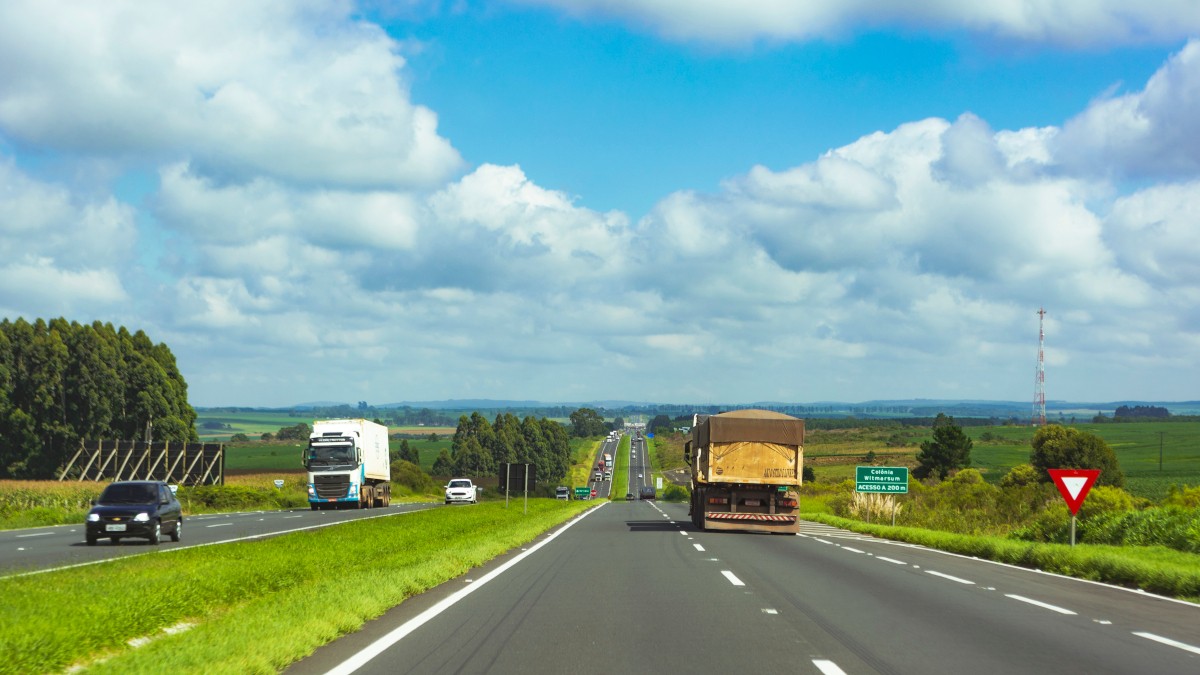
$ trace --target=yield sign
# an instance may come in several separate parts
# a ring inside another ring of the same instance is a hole
[[[1100,469],[1047,469],[1063,497],[1072,515],[1076,515],[1088,493],[1100,474]]]

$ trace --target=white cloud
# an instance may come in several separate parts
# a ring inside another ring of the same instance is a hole
[[[399,76],[405,64],[392,40],[376,26],[352,20],[349,3],[303,2],[216,2],[173,5],[116,1],[100,3],[18,2],[0,4],[0,62],[20,66],[0,68],[0,129],[20,143],[66,152],[157,160],[187,158],[205,173],[244,180],[263,175],[301,183],[376,188],[437,185],[460,168],[461,159],[447,141],[436,134],[437,116],[425,107],[413,105]]]
[[[943,30],[961,28],[1023,40],[1078,45],[1107,45],[1115,43],[1168,42],[1181,39],[1200,31],[1200,18],[1192,0],[1161,0],[1151,3],[1131,4],[1122,0],[1094,0],[1087,2],[1054,2],[1042,0],[1012,0],[1004,2],[946,2],[942,0],[916,0],[900,3],[883,0],[759,0],[749,3],[737,0],[509,0],[517,4],[549,6],[577,16],[613,17],[639,24],[673,39],[734,43],[763,39],[777,41],[806,40],[839,36],[853,30],[887,27],[924,28]]]

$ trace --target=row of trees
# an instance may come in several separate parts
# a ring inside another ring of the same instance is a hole
[[[535,465],[539,482],[558,483],[567,475],[570,464],[570,443],[567,428],[555,421],[529,416],[522,419],[508,413],[498,414],[493,424],[476,411],[470,417],[460,416],[450,451],[442,450],[432,466],[432,474],[436,476],[460,475],[465,476],[494,475],[503,463],[530,463]]]
[[[1051,482],[1047,468],[1092,468],[1102,470],[1096,484],[1104,486],[1123,487],[1125,478],[1114,451],[1104,440],[1094,434],[1071,427],[1052,424],[1038,429],[1033,436],[1029,467],[1039,482]],[[913,471],[913,476],[919,480],[934,477],[943,481],[950,473],[970,466],[970,452],[974,443],[955,422],[954,418],[940,413],[933,424],[933,438],[922,443],[917,458],[918,465]]]
[[[196,413],[187,402],[187,386],[176,365],[175,358],[165,343],[154,344],[145,333],[98,322],[85,325],[60,319],[28,321],[21,319],[0,322],[0,478],[46,479],[54,476],[85,439],[107,439],[185,442],[199,440],[195,430]]]

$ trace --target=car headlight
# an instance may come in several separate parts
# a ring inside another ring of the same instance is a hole
[[[134,517],[134,521],[141,522],[146,522],[150,520],[149,514],[145,512],[140,512]]]
[[[347,494],[348,497],[357,497],[359,493],[359,487],[357,483],[350,483]]]
[[[311,497],[315,496],[316,492],[315,491],[314,485],[310,483],[307,487],[308,495]]]
[[[99,514],[95,513],[89,513],[87,516],[87,522],[99,522],[100,518]]]

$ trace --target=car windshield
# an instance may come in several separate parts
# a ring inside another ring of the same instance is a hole
[[[464,480],[454,480],[449,483],[449,488],[467,488],[471,487],[470,481]]]
[[[151,504],[157,502],[158,492],[157,487],[152,484],[112,484],[103,491],[98,501],[103,504]]]

